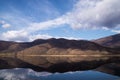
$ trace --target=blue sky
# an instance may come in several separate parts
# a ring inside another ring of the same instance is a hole
[[[47,39],[50,38],[58,38],[77,39],[85,39],[90,40],[99,38],[115,34],[120,33],[120,4],[119,6],[120,1],[118,0],[0,0],[0,32],[1,40],[14,41],[32,41],[39,38]]]

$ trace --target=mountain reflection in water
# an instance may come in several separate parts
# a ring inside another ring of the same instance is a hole
[[[120,80],[120,77],[111,75],[109,74],[104,73],[96,71],[89,70],[87,71],[81,71],[71,72],[61,73],[57,73],[41,72],[36,72],[31,69],[19,68],[16,68],[12,69],[8,69],[0,70],[0,80]]]
[[[22,57],[18,56],[20,57],[0,57],[0,80],[120,80],[120,65],[119,63],[120,59],[119,57],[99,56],[96,57],[96,56],[76,56],[20,56]],[[66,72],[68,71],[75,71],[73,72]],[[57,73],[59,72],[65,72],[63,73]],[[86,70],[88,71],[83,71]],[[40,72],[35,72],[38,71]],[[101,71],[103,72],[98,72]],[[52,72],[54,73],[49,73]],[[106,73],[101,73],[104,72]],[[45,71],[47,72],[44,72]],[[110,74],[107,74],[108,73]],[[112,74],[114,75],[111,75]]]

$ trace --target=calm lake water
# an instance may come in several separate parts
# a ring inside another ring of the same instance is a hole
[[[120,80],[120,77],[111,75],[109,74],[104,73],[96,71],[89,70],[87,71],[79,71],[71,72],[61,73],[57,73],[41,72],[36,72],[31,69],[17,68],[13,68],[15,69],[8,69],[0,70],[0,80]]]

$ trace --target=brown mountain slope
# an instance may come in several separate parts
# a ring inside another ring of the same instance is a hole
[[[33,46],[29,48],[27,48],[19,52],[18,53],[26,55],[36,55],[51,54],[57,55],[60,54],[87,54],[85,53],[90,54],[106,54],[113,51],[112,49],[111,51],[111,48],[104,47],[97,44],[96,43],[84,40],[73,40],[61,39],[63,38],[59,39],[57,39],[51,38],[53,39],[49,39],[42,42],[44,43],[41,43],[41,40],[37,40],[37,43],[36,40],[33,42],[39,44],[34,46]]]
[[[80,53],[76,51],[82,50],[80,51],[89,51],[87,50],[92,51],[100,51],[98,52],[104,51],[109,52],[114,51],[110,48],[109,48],[101,46],[100,45],[93,42],[88,41],[84,40],[72,40],[62,39],[64,38],[58,39],[52,38],[50,39],[45,40],[41,39],[38,39],[32,42],[26,42],[22,43],[14,42],[0,41],[0,53],[11,53],[15,52],[14,53],[16,52],[23,51],[27,53],[29,52],[30,53],[40,52],[40,53],[45,50],[46,51],[53,53],[54,52],[55,54],[55,51],[64,51],[69,50],[67,51],[75,50],[76,53]]]
[[[104,46],[115,48],[120,48],[120,34],[115,34],[117,35],[114,35],[102,38],[95,40],[94,41],[94,42]]]
[[[17,52],[25,49],[30,47],[44,43],[46,43],[47,40],[39,39],[36,40],[32,42],[20,42],[6,41],[0,41],[0,53],[6,53]]]
[[[40,39],[36,40],[32,42],[20,42],[6,41],[0,41],[0,53],[6,53],[17,52],[25,49],[36,45],[41,44],[46,42],[46,40],[45,40]]]
[[[0,53],[5,53],[16,52],[22,50],[26,48],[31,47],[29,43],[21,43],[9,41],[0,41]]]

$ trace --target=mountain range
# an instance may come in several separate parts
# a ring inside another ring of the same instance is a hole
[[[23,54],[21,53],[30,54],[83,54],[87,52],[87,53],[90,52],[88,53],[93,53],[95,52],[96,54],[100,52],[104,54],[105,53],[111,53],[118,52],[120,47],[120,34],[115,34],[117,35],[114,35],[98,39],[90,41],[84,40],[69,40],[61,38],[59,39],[52,38],[50,39],[38,39],[31,42],[21,42],[5,41],[0,41],[0,53],[19,53]]]

